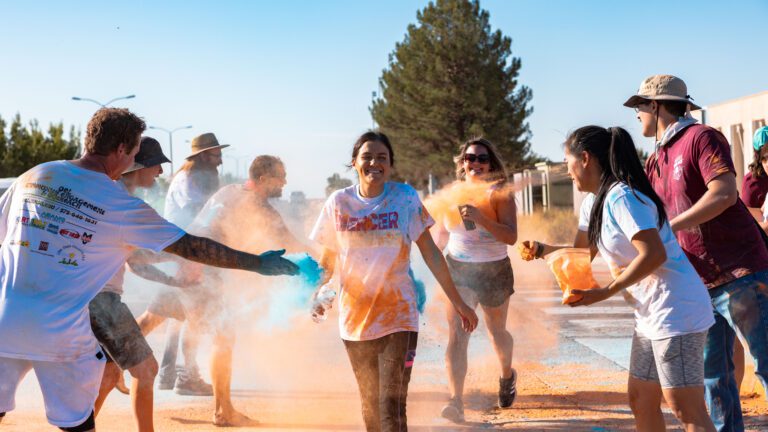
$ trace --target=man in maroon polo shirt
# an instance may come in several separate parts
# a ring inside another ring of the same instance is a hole
[[[655,75],[643,81],[637,94],[629,98],[624,105],[635,109],[642,124],[643,136],[655,138],[656,148],[646,163],[646,172],[655,190],[664,203],[678,241],[709,290],[716,321],[709,331],[704,353],[706,398],[713,422],[719,431],[744,431],[732,357],[736,331],[747,342],[755,363],[757,376],[765,388],[768,377],[768,249],[753,218],[738,196],[735,172],[728,142],[718,130],[700,124],[688,114],[688,109],[700,109],[691,100],[684,81],[671,75]],[[661,416],[658,401],[661,395],[646,394],[638,396],[640,404],[644,401]]]

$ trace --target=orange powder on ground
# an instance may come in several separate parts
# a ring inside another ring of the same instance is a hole
[[[557,282],[563,293],[562,304],[568,304],[581,300],[582,296],[572,294],[570,290],[577,289],[582,290],[591,289],[599,287],[593,276],[591,266],[591,256],[588,249],[567,248],[563,248],[547,256],[546,261],[549,268],[555,276]]]

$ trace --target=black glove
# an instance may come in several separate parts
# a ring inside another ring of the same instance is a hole
[[[259,255],[260,265],[256,271],[261,274],[273,276],[276,275],[295,275],[299,273],[299,267],[292,262],[282,257],[285,252],[285,249],[277,251],[268,251]]]

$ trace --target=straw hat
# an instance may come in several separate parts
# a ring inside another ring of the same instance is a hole
[[[693,98],[687,93],[687,87],[683,80],[677,77],[670,75],[654,75],[647,78],[641,83],[637,94],[630,97],[623,105],[632,108],[650,100],[666,100],[687,102],[691,110],[697,110],[702,108],[692,102]]]
[[[212,150],[212,149],[229,147],[229,144],[220,144],[213,133],[204,133],[192,139],[191,144],[191,151],[193,152],[184,159],[189,159],[205,151]]]

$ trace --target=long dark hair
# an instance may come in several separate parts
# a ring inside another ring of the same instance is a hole
[[[607,194],[611,187],[618,182],[626,184],[638,199],[643,202],[637,193],[639,191],[653,201],[657,209],[658,215],[658,226],[660,230],[667,220],[667,216],[662,201],[653,189],[640,161],[632,139],[625,129],[618,127],[612,127],[607,129],[597,126],[585,126],[574,131],[568,138],[565,144],[570,154],[578,155],[585,151],[596,158],[602,170],[599,188],[590,215],[588,235],[590,244],[595,246],[600,242],[603,214],[603,205]]]
[[[468,148],[473,145],[478,145],[485,148],[490,158],[489,175],[489,179],[493,182],[502,183],[507,180],[507,173],[498,151],[490,141],[481,137],[473,138],[465,142],[459,149],[459,154],[454,157],[454,161],[456,164],[456,179],[464,182],[466,175],[463,162]]]
[[[749,164],[748,168],[753,178],[757,178],[766,175],[766,173],[762,165],[762,159],[768,156],[768,145],[764,145],[759,150],[755,150],[754,153],[753,162]]]
[[[369,130],[361,135],[356,141],[353,146],[351,162],[347,167],[352,168],[362,146],[367,142],[380,142],[388,149],[390,165],[393,169],[395,162],[393,149],[388,137],[383,133]]]

